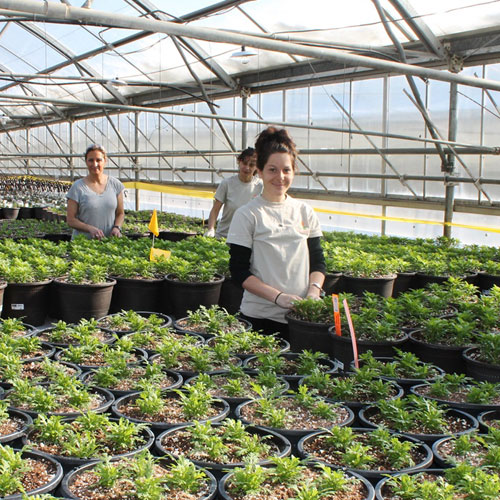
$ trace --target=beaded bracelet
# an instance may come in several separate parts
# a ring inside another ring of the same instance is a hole
[[[279,292],[281,293],[278,293],[274,300],[274,302],[277,306],[277,301],[279,297],[283,294],[283,292]]]

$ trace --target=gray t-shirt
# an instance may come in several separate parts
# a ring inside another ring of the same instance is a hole
[[[265,283],[281,291],[303,297],[307,295],[309,280],[309,256],[307,239],[322,236],[318,218],[312,208],[308,204],[287,196],[284,202],[269,202],[259,195],[245,206],[237,210],[230,227],[227,242],[237,244],[251,249],[250,272]],[[245,290],[240,309],[245,315],[256,318],[266,318],[286,324],[285,315],[288,310]]]
[[[109,175],[106,186],[102,194],[98,194],[89,187],[85,182],[83,178],[76,181],[69,190],[66,196],[67,199],[72,199],[78,203],[78,211],[76,215],[79,220],[85,223],[96,227],[102,230],[106,236],[109,236],[115,221],[115,214],[117,206],[117,197],[125,188],[121,181]],[[90,238],[90,233],[82,232],[73,229],[73,237],[79,234],[83,234]]]
[[[231,221],[236,210],[247,203],[261,193],[262,187],[262,180],[255,175],[249,183],[242,182],[239,178],[237,174],[221,181],[214,195],[215,199],[224,204],[222,216],[217,225],[216,238],[226,237],[230,226]]]

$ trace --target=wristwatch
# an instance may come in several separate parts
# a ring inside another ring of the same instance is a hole
[[[325,295],[325,293],[320,284],[316,282],[313,282],[309,284],[310,288],[312,286],[318,288],[320,292],[320,297],[324,297]]]
[[[117,225],[113,225],[112,228],[112,229],[115,228],[119,230],[121,234],[121,227]]]

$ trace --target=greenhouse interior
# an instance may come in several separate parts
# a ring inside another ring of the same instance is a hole
[[[500,0],[311,0],[307,3],[291,0],[0,0],[0,483],[0,498],[26,500],[500,500],[500,141]]]

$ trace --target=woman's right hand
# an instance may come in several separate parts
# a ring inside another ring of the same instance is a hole
[[[105,236],[102,230],[98,228],[91,226],[89,232],[91,236],[92,239],[98,239],[100,240],[105,237]]]
[[[281,307],[287,309],[292,309],[295,301],[302,300],[300,296],[293,294],[281,293],[277,298],[275,301],[276,304]]]

